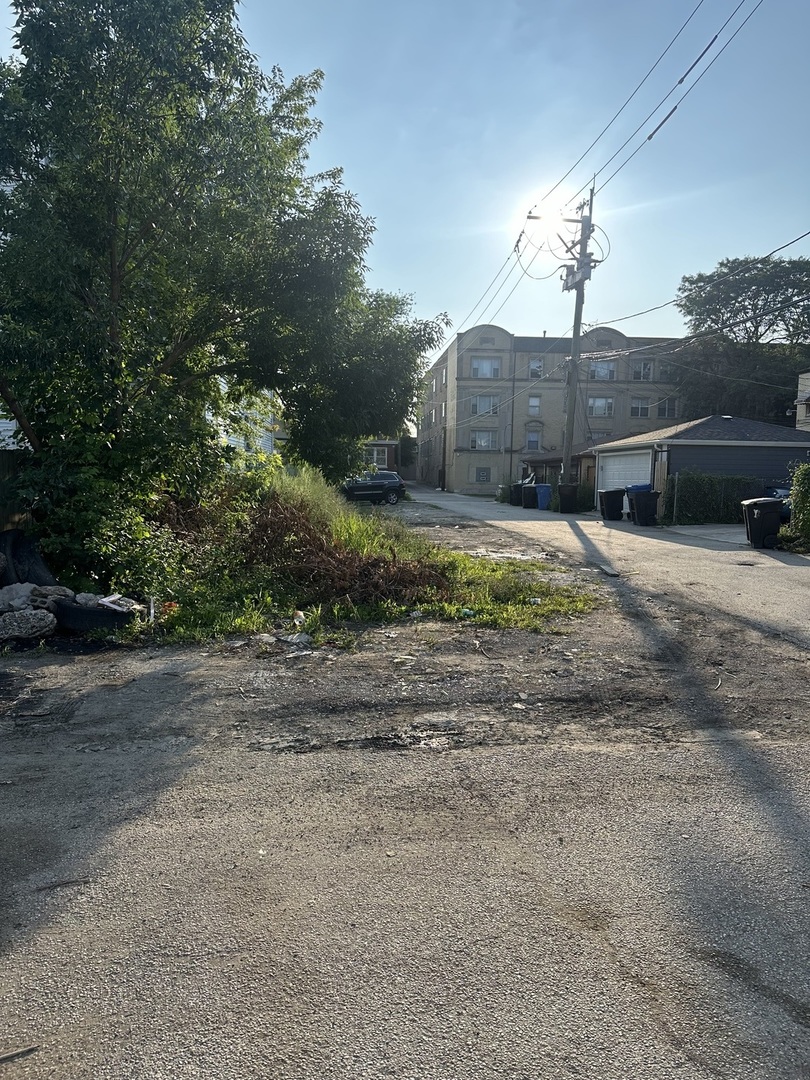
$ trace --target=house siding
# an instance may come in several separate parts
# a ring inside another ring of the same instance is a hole
[[[800,446],[770,447],[747,446],[739,443],[727,446],[688,446],[671,443],[669,447],[669,475],[685,470],[693,470],[714,475],[738,475],[756,477],[765,481],[787,479],[792,463],[808,461],[806,449]]]

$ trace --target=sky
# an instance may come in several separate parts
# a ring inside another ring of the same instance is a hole
[[[584,324],[605,324],[673,299],[682,276],[711,270],[724,258],[762,256],[810,229],[809,2],[803,0],[426,0],[399,5],[386,0],[244,0],[238,9],[242,31],[264,70],[279,66],[287,79],[320,68],[325,80],[314,113],[323,126],[309,158],[313,172],[341,166],[346,183],[377,227],[368,259],[370,287],[412,295],[415,316],[428,319],[446,311],[456,331],[491,321],[518,335],[569,335],[573,317],[573,294],[561,291],[560,260],[543,247],[545,235],[559,251],[560,210],[596,174],[594,253],[607,253],[586,289]],[[619,324],[626,334],[677,336],[686,328],[673,306]],[[624,111],[566,180],[541,202],[602,131],[692,15],[688,24]],[[810,256],[810,237],[782,252],[786,257]],[[646,137],[688,90],[674,114],[648,143]],[[672,89],[718,33],[709,51],[673,94]],[[638,132],[610,165],[604,165],[638,127]],[[610,180],[611,173],[640,145],[642,149]],[[5,30],[3,54],[11,54],[11,31]],[[513,247],[524,230],[519,264]],[[540,221],[525,218],[533,207]]]

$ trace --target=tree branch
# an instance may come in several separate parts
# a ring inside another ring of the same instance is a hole
[[[42,448],[41,443],[25,414],[23,409],[8,383],[0,376],[0,395],[34,451],[39,452]]]

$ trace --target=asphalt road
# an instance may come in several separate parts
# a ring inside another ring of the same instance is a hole
[[[783,636],[803,646],[810,646],[810,558],[785,552],[751,548],[746,542],[744,526],[669,527],[638,527],[628,522],[605,522],[596,513],[567,515],[500,504],[491,499],[476,498],[411,486],[415,500],[444,508],[454,513],[500,527],[537,543],[540,550],[549,547],[584,565],[610,567],[635,585],[712,610],[720,611],[767,635]]]
[[[46,879],[68,883],[30,892],[2,961],[3,1051],[36,1044],[33,1054],[2,1067],[3,1077],[169,1080],[192,1078],[487,1080],[585,1077],[603,1080],[799,1080],[810,1075],[810,977],[808,970],[807,754],[738,740],[633,752],[631,747],[518,748],[453,754],[201,755],[177,751],[74,755],[53,769],[64,785],[62,800],[35,812],[30,838],[43,858],[48,835],[62,848]],[[42,767],[34,755],[15,764],[24,772]]]
[[[623,743],[569,731],[548,742],[460,749],[334,749],[302,754],[271,752],[251,730],[301,708],[295,682],[323,672],[325,712],[342,699],[328,690],[356,677],[351,653],[328,665],[311,653],[285,682],[268,663],[195,650],[5,658],[14,708],[0,716],[0,1071],[1,1080],[322,1080],[806,1080],[810,1075],[810,758],[806,733],[764,738],[754,730],[692,726],[684,736]],[[585,561],[610,559],[623,573],[684,590],[714,586],[720,573],[802,575],[805,564],[737,547],[682,543],[588,519],[522,521],[522,511],[469,501],[482,515],[550,546],[554,533]]]

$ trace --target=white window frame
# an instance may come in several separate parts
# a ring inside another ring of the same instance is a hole
[[[645,398],[631,397],[630,406],[630,418],[649,418],[650,414],[650,404],[649,399]]]
[[[542,357],[533,357],[529,359],[528,370],[530,378],[543,378],[543,361]]]
[[[672,397],[668,397],[658,402],[657,411],[657,418],[669,419],[673,419],[677,418],[678,412],[678,403],[676,398]]]
[[[638,382],[651,382],[653,375],[653,365],[651,360],[636,360],[631,362],[631,381]]]
[[[529,430],[526,434],[526,448],[529,452],[534,450],[539,451],[541,447],[541,432],[538,430]],[[536,445],[532,445],[533,441]]]
[[[500,357],[493,357],[473,357],[471,364],[471,378],[476,379],[499,379],[501,361]],[[482,373],[487,370],[487,374]]]
[[[379,469],[388,469],[388,450],[384,447],[366,447],[365,452],[365,459],[367,464],[375,466]]]
[[[474,451],[492,451],[497,450],[498,434],[497,429],[486,429],[484,430],[471,430],[470,435],[470,449]]]
[[[587,413],[589,417],[612,417],[614,414],[614,398],[610,397],[588,397],[588,409]]]
[[[477,416],[478,415],[497,415],[499,410],[500,400],[498,395],[491,394],[487,395],[476,395],[471,398],[471,415]],[[490,405],[482,408],[480,404],[482,400],[490,401]]]
[[[542,399],[541,395],[530,395],[528,398],[528,402],[527,406],[528,410],[528,415],[532,417],[539,417],[541,414],[541,403]]]
[[[596,381],[616,381],[616,361],[612,360],[596,360],[591,362],[589,370],[589,379]]]

